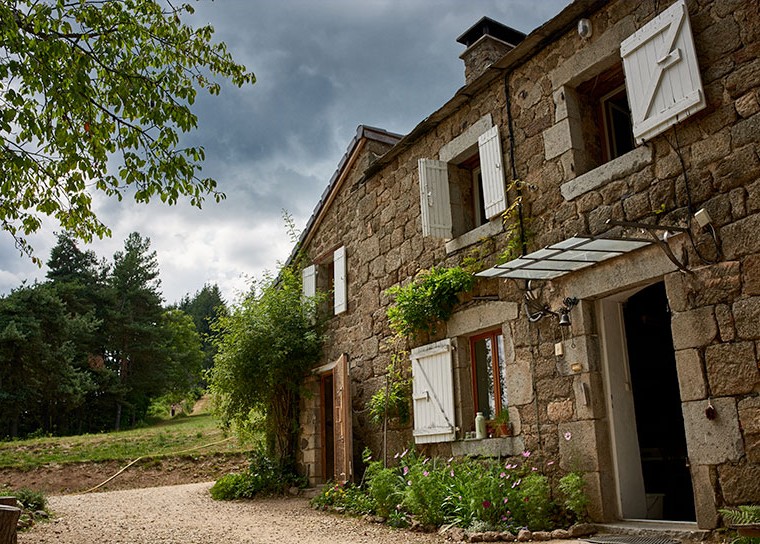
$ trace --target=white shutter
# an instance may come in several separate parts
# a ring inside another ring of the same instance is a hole
[[[447,162],[428,159],[419,159],[420,195],[421,216],[423,236],[437,238],[448,239],[452,238],[452,223],[450,199],[448,183]]]
[[[490,219],[499,215],[506,209],[506,198],[504,177],[503,158],[498,126],[493,126],[479,137],[478,141],[483,192],[486,217]]]
[[[336,315],[346,311],[347,307],[347,294],[346,271],[346,251],[344,246],[336,250],[333,255],[334,275],[333,288],[334,286],[334,312]]]
[[[704,108],[706,105],[689,18],[684,0],[680,0],[621,43],[621,51],[626,81],[626,88],[632,115],[634,137],[638,144],[652,138],[678,122]]]
[[[310,265],[303,269],[302,274],[302,292],[305,297],[311,297],[315,296],[316,292],[316,269],[315,265]]]
[[[455,426],[452,351],[451,339],[447,339],[413,349],[411,353],[413,386],[414,435],[415,443],[429,443],[453,441],[455,437]]]

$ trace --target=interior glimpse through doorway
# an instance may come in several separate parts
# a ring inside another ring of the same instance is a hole
[[[322,420],[321,437],[323,446],[322,448],[322,465],[323,469],[322,473],[323,481],[326,482],[335,479],[335,459],[334,404],[334,395],[333,374],[331,372],[321,377],[321,412]]]
[[[660,282],[643,289],[629,298],[623,305],[623,314],[639,450],[647,507],[647,518],[684,521],[695,521],[694,497],[688,462],[683,418],[670,322],[671,318],[664,283]]]

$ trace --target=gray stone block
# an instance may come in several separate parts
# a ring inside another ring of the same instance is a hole
[[[743,442],[740,430],[736,404],[734,398],[712,398],[712,403],[717,413],[716,419],[711,420],[706,417],[705,412],[707,401],[703,400],[686,402],[682,404],[687,443],[688,455],[691,463],[699,465],[712,465],[739,460],[744,452]]]
[[[703,347],[711,343],[717,336],[718,330],[714,315],[714,311],[712,306],[709,306],[689,311],[676,313],[673,314],[671,324],[674,346],[676,350],[691,348]]]

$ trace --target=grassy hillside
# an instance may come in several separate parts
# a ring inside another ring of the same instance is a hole
[[[226,436],[209,413],[200,413],[196,415],[184,416],[162,421],[152,426],[126,431],[66,437],[52,437],[0,442],[0,468],[13,468],[26,470],[53,463],[61,464],[90,461],[124,460],[129,461],[141,456],[163,457],[178,454],[196,455],[216,453],[238,453],[250,449],[241,445],[236,438]]]

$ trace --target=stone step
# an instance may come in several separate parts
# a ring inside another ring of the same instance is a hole
[[[629,544],[646,544],[645,539],[673,540],[686,544],[702,542],[710,535],[710,531],[699,529],[696,523],[689,522],[656,521],[644,520],[624,521],[602,524],[595,524],[597,535],[593,539],[599,541],[606,535],[624,535],[634,537]],[[635,537],[641,537],[641,541],[637,543]]]

